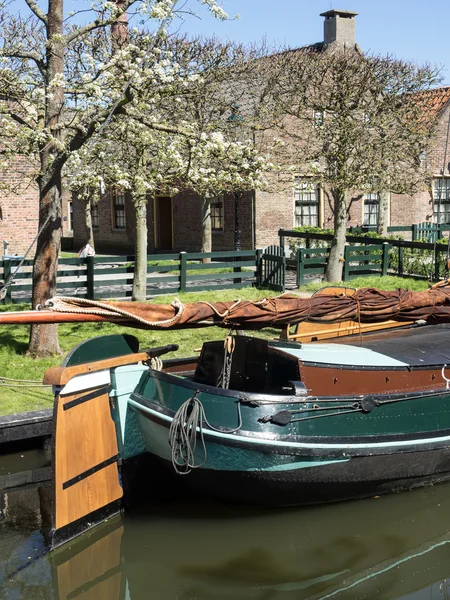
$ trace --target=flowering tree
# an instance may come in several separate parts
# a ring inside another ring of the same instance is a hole
[[[279,82],[278,95],[280,112],[284,115],[279,124],[282,134],[288,141],[291,157],[298,164],[298,173],[309,176],[330,188],[333,201],[334,219],[334,234],[326,274],[326,281],[341,281],[347,219],[348,200],[352,192],[377,192],[385,200],[387,189],[399,193],[411,193],[424,185],[428,174],[420,166],[419,155],[430,146],[435,122],[430,118],[433,114],[426,106],[427,95],[419,93],[438,83],[438,71],[428,66],[421,66],[389,57],[371,57],[352,50],[337,49],[323,52],[297,52]]]
[[[64,14],[64,0],[48,0],[47,9],[42,9],[36,0],[25,0],[29,13],[16,15],[7,0],[0,0],[0,104],[3,156],[25,155],[36,161],[36,180],[39,190],[39,233],[33,271],[33,306],[39,305],[55,294],[57,262],[60,248],[61,228],[61,185],[63,170],[70,156],[87,145],[113,116],[126,114],[127,105],[139,106],[139,95],[143,88],[142,82],[170,77],[169,65],[158,60],[159,48],[165,43],[167,27],[177,15],[177,0],[94,0],[91,7],[92,20],[82,25],[76,24],[81,16]],[[127,10],[131,18],[135,12],[148,23],[155,23],[158,30],[145,45],[120,44],[120,34],[112,41],[110,27],[115,26],[118,32],[124,27],[123,16]],[[37,356],[60,353],[56,325],[32,326],[28,353]],[[144,95],[139,112],[150,115],[146,126],[155,131],[167,131],[167,121],[158,122],[160,115]],[[198,4],[204,5],[220,20],[228,17],[215,0],[193,0],[180,8],[184,15]]]
[[[254,108],[249,112],[248,107],[257,105],[253,82],[256,74],[263,76],[263,62],[258,61],[264,49],[249,49],[230,43],[219,43],[215,40],[176,38],[168,40],[158,48],[157,62],[160,69],[151,69],[151,78],[141,75],[138,83],[133,82],[133,88],[140,87],[131,102],[111,119],[100,140],[73,153],[69,161],[68,177],[71,187],[89,200],[100,193],[100,184],[128,191],[134,203],[137,227],[136,244],[136,264],[132,299],[143,300],[146,295],[146,276],[147,238],[146,207],[148,197],[158,194],[173,194],[183,190],[195,191],[201,197],[203,232],[202,249],[206,252],[211,251],[210,201],[218,193],[242,191],[259,187],[264,184],[264,173],[271,167],[268,159],[269,145],[256,148],[251,133],[256,124],[261,128],[265,122]],[[236,106],[246,101],[245,125],[240,120],[238,129],[232,118]],[[151,37],[131,35],[128,44],[141,48],[151,41]]]

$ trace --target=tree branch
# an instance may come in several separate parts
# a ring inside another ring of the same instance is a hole
[[[120,8],[114,17],[110,17],[109,19],[98,19],[80,28],[73,31],[65,37],[66,41],[66,45],[78,38],[93,30],[111,25],[116,22],[121,15],[124,14],[131,5],[137,2],[137,0],[125,0],[123,4],[120,5]]]
[[[19,50],[15,51],[9,50],[11,51],[0,50],[0,56],[8,58],[29,59],[34,61],[39,70],[41,74],[44,74],[44,63],[40,55],[36,52]]]
[[[39,7],[34,0],[25,0],[26,3],[30,9],[35,15],[39,20],[41,20],[47,27],[47,17],[42,11]]]
[[[34,128],[26,121],[21,117],[15,113],[10,112],[9,115],[10,119],[11,118],[19,124],[27,127],[31,130],[34,130]]]

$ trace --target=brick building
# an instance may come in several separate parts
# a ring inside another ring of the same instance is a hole
[[[7,170],[2,172],[0,194],[0,254],[23,255],[29,248],[32,242],[36,238],[38,230],[38,215],[39,197],[38,186],[34,183],[35,171],[35,165],[26,156],[18,156],[13,159]],[[70,192],[64,192],[63,197],[63,236],[69,241],[72,236],[72,200]],[[28,256],[31,260],[34,256],[35,247],[32,247]]]
[[[218,195],[211,208],[213,250],[234,249],[237,237],[242,248],[260,248],[278,242],[277,231],[281,228],[290,229],[296,226],[311,225],[326,228],[333,226],[333,204],[331,196],[327,190],[311,184],[307,177],[293,176],[290,180],[272,190],[248,193],[237,199],[231,195]],[[450,150],[448,142],[450,111],[450,87],[427,91],[432,101],[432,109],[439,117],[439,124],[432,151],[422,158],[432,176],[430,187],[412,196],[391,194],[389,205],[389,225],[408,225],[424,221],[450,222]],[[162,196],[149,200],[147,212],[148,226],[148,252],[161,251],[199,251],[201,244],[201,220],[200,199],[194,194],[183,194],[172,197]],[[135,236],[135,218],[131,202],[122,193],[109,193],[92,210],[96,251],[115,252],[133,252]],[[311,47],[319,51],[335,44],[358,50],[355,34],[356,12],[331,10],[324,13],[324,41]],[[377,220],[378,194],[355,194],[348,204],[348,226],[375,225]],[[74,248],[82,247],[88,238],[85,224],[83,203],[74,201],[73,214]]]

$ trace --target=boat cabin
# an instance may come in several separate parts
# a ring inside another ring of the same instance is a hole
[[[450,362],[450,324],[431,325],[352,337],[335,343],[297,343],[268,340],[246,336],[230,336],[224,341],[206,342],[203,347],[192,378],[197,383],[246,392],[289,395],[332,396],[420,391],[432,388],[444,390],[447,386],[446,376],[450,376],[450,367],[446,375],[444,365]]]

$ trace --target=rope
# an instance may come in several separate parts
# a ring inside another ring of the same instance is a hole
[[[23,382],[30,383],[42,383],[41,380],[35,380],[21,379],[11,378],[0,376],[0,381],[9,381],[18,382],[25,383]]]
[[[154,357],[150,359],[149,364],[150,368],[157,371],[162,371],[163,366],[163,362],[161,358],[159,357]]]
[[[198,397],[200,390],[197,390],[191,398],[183,403],[177,411],[173,418],[169,431],[169,444],[171,448],[171,455],[173,467],[177,474],[182,475],[188,474],[193,469],[200,468],[206,463],[207,457],[207,452],[204,437],[203,422],[212,430],[221,433],[233,433],[239,430],[242,426],[242,419],[240,401],[238,399],[238,426],[232,429],[226,430],[212,426],[207,420],[204,408]],[[195,455],[197,444],[197,430],[201,441],[203,457],[200,463],[196,462]]]
[[[46,301],[44,305],[38,305],[37,310],[49,308],[56,312],[72,313],[77,314],[86,314],[111,317],[112,316],[126,317],[128,319],[138,322],[147,326],[153,327],[165,325],[170,325],[176,322],[181,316],[184,310],[184,306],[179,299],[175,299],[171,304],[177,311],[173,317],[160,321],[150,321],[128,311],[100,302],[92,300],[88,300],[83,298],[77,298],[58,296]],[[78,304],[96,307],[100,310],[93,310],[74,307],[73,304]],[[66,302],[70,305],[61,305]]]
[[[12,283],[27,257],[36,241],[39,237],[44,229],[47,225],[52,215],[50,212],[43,224],[39,229],[35,237],[32,241],[24,255],[14,271],[4,283],[0,291],[0,300],[3,300],[5,297],[8,289],[12,284]]]
[[[0,383],[0,387],[19,388],[27,388],[38,387],[42,388],[43,387],[48,388],[53,386],[50,384],[37,383],[33,384],[18,384]]]

